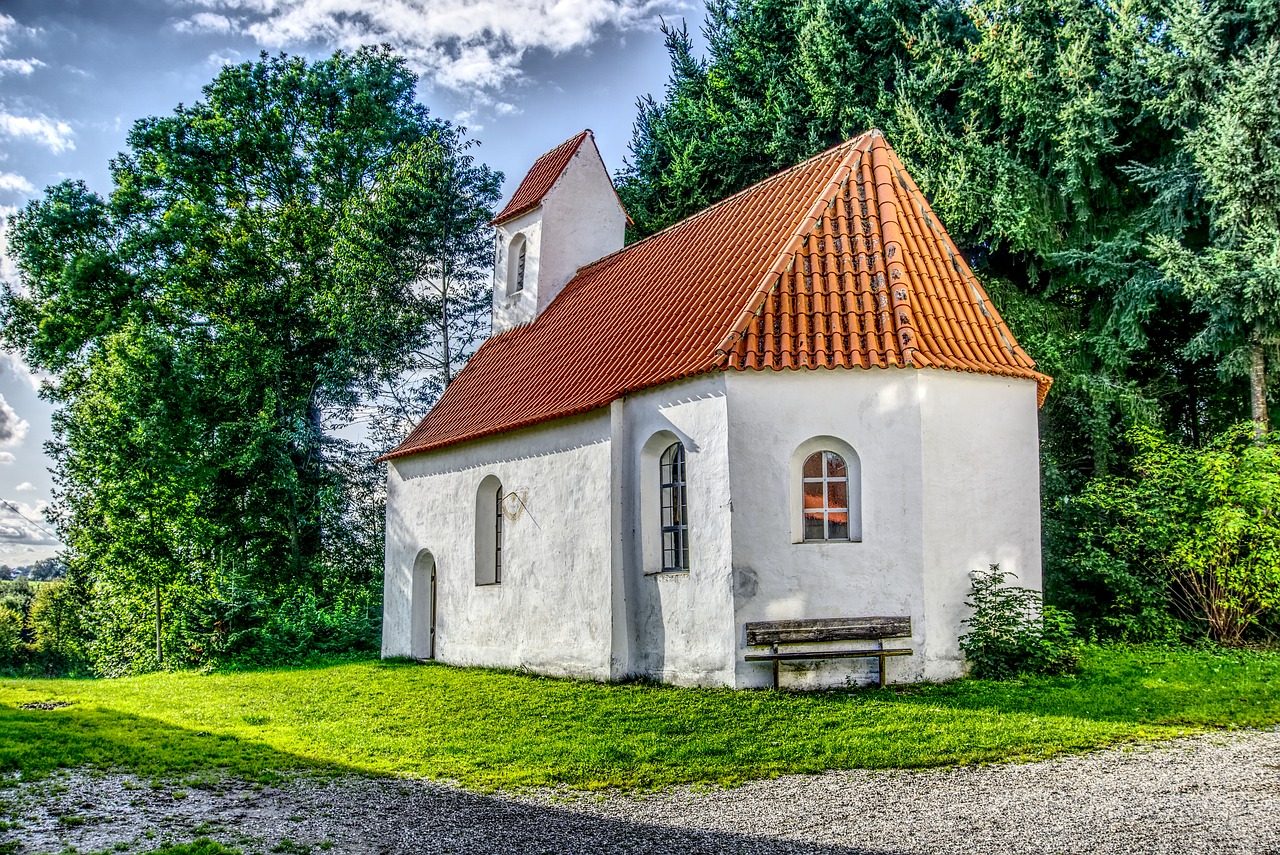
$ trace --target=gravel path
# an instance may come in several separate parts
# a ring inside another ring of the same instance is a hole
[[[756,782],[728,790],[675,789],[643,797],[542,793],[517,798],[480,795],[422,781],[351,778],[291,778],[279,786],[261,788],[228,779],[154,787],[129,776],[78,772],[0,792],[15,827],[0,834],[0,841],[19,841],[23,854],[105,850],[120,842],[138,851],[204,834],[249,851],[365,853],[797,853],[998,853],[1005,852],[1280,853],[1280,729],[1200,736],[1161,744],[1120,748],[1042,762],[911,772],[848,771]]]

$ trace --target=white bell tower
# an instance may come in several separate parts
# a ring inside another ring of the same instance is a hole
[[[495,217],[496,241],[492,310],[493,334],[533,321],[583,266],[622,248],[628,220],[589,129],[538,158],[502,212]]]

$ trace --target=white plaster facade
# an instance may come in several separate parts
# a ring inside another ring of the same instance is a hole
[[[997,562],[1028,587],[1040,587],[1040,556],[1036,383],[1030,380],[929,369],[827,369],[789,372],[715,372],[620,398],[605,410],[392,461],[389,467],[383,655],[427,656],[433,614],[436,658],[453,664],[528,668],[542,673],[606,680],[641,674],[670,683],[744,687],[768,685],[769,664],[745,661],[744,623],[757,620],[891,614],[911,615],[915,655],[889,661],[890,682],[949,679],[963,673],[958,644],[971,571]],[[793,522],[799,497],[798,456],[818,447],[855,452],[860,465],[861,542],[799,543]],[[691,563],[689,572],[659,572],[655,515],[657,453],[677,439],[686,446]],[[478,487],[490,475],[500,480],[507,500],[501,583],[476,585],[474,538]],[[832,660],[783,666],[786,686],[836,685],[874,680],[874,660]],[[433,564],[435,601],[424,576]]]

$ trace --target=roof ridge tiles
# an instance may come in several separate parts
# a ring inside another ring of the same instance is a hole
[[[874,135],[883,135],[879,130],[874,128],[855,137],[835,145],[792,166],[779,171],[754,184],[721,199],[680,220],[665,227],[656,232],[578,268],[579,274],[606,263],[620,255],[665,236],[670,232],[686,226],[738,200],[745,195],[761,191],[762,188],[801,170],[843,148],[858,145],[864,138]]]
[[[717,363],[724,364],[729,358],[731,350],[744,334],[748,325],[755,319],[768,296],[777,288],[782,274],[791,266],[806,237],[812,233],[812,227],[820,222],[822,212],[830,207],[837,191],[846,184],[853,167],[851,161],[856,155],[859,160],[864,152],[860,145],[864,139],[871,140],[880,132],[873,129],[847,143],[849,150],[829,178],[818,198],[802,218],[788,241],[781,250],[725,336],[716,348]],[[825,155],[839,148],[828,149]]]

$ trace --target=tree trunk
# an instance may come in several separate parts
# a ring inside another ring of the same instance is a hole
[[[450,341],[449,303],[446,296],[442,301],[441,309],[442,357],[445,384],[446,388],[452,381]]]
[[[322,455],[323,431],[322,414],[314,392],[307,404],[307,425],[306,446],[299,450],[298,483],[295,493],[300,493],[295,511],[295,565],[296,581],[309,583],[318,596],[322,591],[322,577],[317,571],[316,558],[321,555],[323,547],[320,519],[322,499],[325,482],[324,464]]]
[[[160,584],[158,580],[155,584],[155,636],[157,663],[159,664],[163,662],[162,641],[162,625]]]
[[[1260,330],[1255,329],[1250,341],[1250,373],[1251,414],[1255,425],[1255,436],[1262,441],[1270,429],[1267,405],[1267,384],[1265,350]]]
[[[451,361],[450,342],[451,325],[449,316],[451,277],[450,262],[452,253],[451,234],[452,215],[445,219],[443,240],[441,247],[441,306],[442,352],[445,386],[451,384],[453,378]],[[452,180],[450,186],[450,198],[452,202]]]

